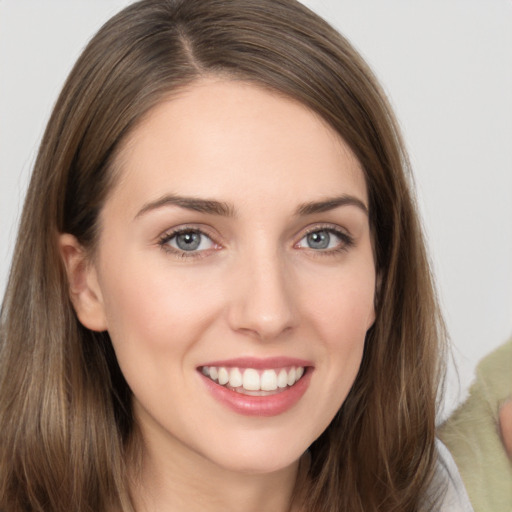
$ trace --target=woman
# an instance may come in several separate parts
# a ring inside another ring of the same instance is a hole
[[[443,340],[443,330],[407,173],[409,169],[394,118],[373,75],[348,42],[306,8],[292,1],[144,0],[129,7],[110,20],[90,42],[69,76],[46,129],[25,204],[10,278],[2,310],[0,510],[72,510],[218,510],[311,511],[432,510],[444,502],[444,462],[438,463],[434,424]]]

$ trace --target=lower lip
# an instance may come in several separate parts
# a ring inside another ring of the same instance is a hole
[[[301,379],[292,386],[272,395],[264,396],[253,396],[245,395],[229,389],[216,383],[204,375],[200,374],[210,393],[221,403],[237,413],[248,416],[261,416],[266,417],[279,415],[289,410],[297,403],[307,390],[311,378],[312,368],[308,368]]]

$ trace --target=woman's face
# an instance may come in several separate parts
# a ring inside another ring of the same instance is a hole
[[[247,472],[269,472],[291,465],[326,428],[350,391],[360,365],[366,332],[374,320],[375,271],[367,209],[368,200],[363,171],[349,148],[329,126],[303,105],[249,84],[212,79],[198,82],[174,98],[157,106],[131,134],[117,161],[120,176],[100,215],[101,229],[98,250],[86,278],[97,309],[76,307],[83,324],[108,330],[123,373],[133,393],[135,415],[150,456],[168,458],[180,455],[207,461],[225,469]]]

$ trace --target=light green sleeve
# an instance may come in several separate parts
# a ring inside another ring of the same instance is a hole
[[[477,368],[475,381],[471,387],[468,398],[440,428],[440,437],[451,453],[458,467],[475,512],[512,512],[512,463],[506,454],[499,434],[498,415],[500,406],[504,401],[512,396],[512,338],[481,361]]]

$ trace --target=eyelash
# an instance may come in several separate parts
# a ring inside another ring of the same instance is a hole
[[[211,236],[206,233],[202,229],[190,226],[178,228],[163,234],[159,239],[158,244],[162,250],[180,258],[198,258],[206,256],[212,249],[189,251],[180,250],[170,246],[169,242],[180,235],[189,233],[194,234],[198,234],[209,239],[215,247],[213,250],[216,250],[219,245],[215,242]]]
[[[354,238],[340,229],[331,225],[317,225],[306,230],[306,231],[295,245],[296,246],[306,237],[311,234],[321,232],[326,232],[334,235],[340,239],[339,247],[322,249],[304,248],[312,254],[319,257],[335,256],[347,251],[354,246],[355,242]]]
[[[212,237],[199,228],[193,227],[183,227],[165,233],[158,239],[158,244],[162,250],[181,258],[198,258],[207,256],[213,250],[217,250],[219,246]],[[345,252],[353,246],[355,242],[353,238],[345,232],[332,226],[327,226],[318,225],[306,230],[299,241],[293,245],[300,250],[307,249],[317,256],[325,256],[334,255]],[[169,242],[177,236],[188,233],[197,234],[203,237],[207,237],[216,248],[209,249],[186,251],[174,248],[169,245]],[[303,248],[297,247],[300,242],[305,238],[310,235],[319,232],[326,232],[334,235],[340,239],[339,247],[323,249]]]

